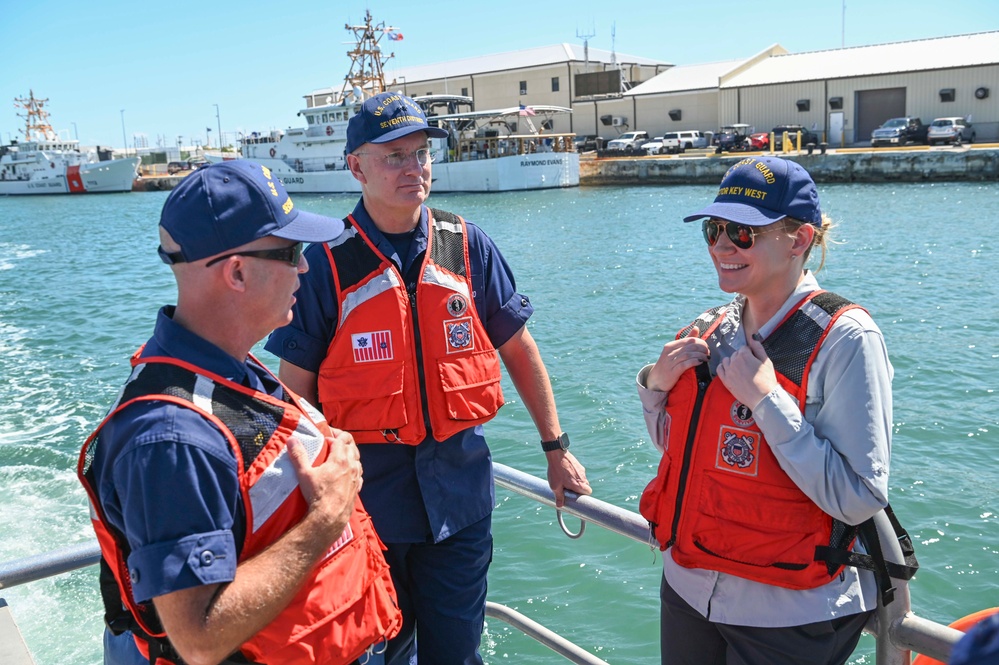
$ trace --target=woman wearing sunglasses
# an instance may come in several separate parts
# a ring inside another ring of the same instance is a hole
[[[641,508],[665,554],[661,595],[661,657],[664,664],[712,665],[839,664],[848,660],[877,601],[877,587],[870,571],[842,565],[844,555],[864,552],[854,529],[886,506],[892,418],[891,368],[882,334],[867,312],[839,295],[823,291],[806,264],[814,248],[825,258],[829,219],[821,213],[816,187],[808,173],[795,162],[768,157],[743,159],[726,173],[714,202],[683,221],[699,220],[721,288],[735,299],[702,314],[665,345],[658,360],[638,373],[639,392],[652,442],[664,453],[657,475],[642,495]]]

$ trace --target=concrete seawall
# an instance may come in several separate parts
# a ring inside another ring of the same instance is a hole
[[[990,146],[937,149],[915,148],[892,150],[841,150],[824,154],[784,154],[779,156],[796,161],[806,169],[817,182],[921,182],[944,181],[999,181],[999,146]],[[599,158],[582,156],[580,185],[587,186],[634,184],[647,185],[717,184],[729,167],[748,156],[767,156],[760,152],[737,154],[618,158]]]

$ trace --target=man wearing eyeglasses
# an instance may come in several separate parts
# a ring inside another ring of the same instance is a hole
[[[272,330],[289,322],[300,275],[309,271],[301,243],[325,241],[343,232],[342,221],[297,210],[281,184],[264,166],[241,160],[212,165],[189,176],[168,196],[160,218],[160,258],[172,268],[178,286],[177,305],[161,308],[152,337],[132,358],[132,372],[109,414],[83,446],[77,472],[90,497],[92,520],[102,550],[102,588],[107,624],[105,663],[250,663],[288,665],[382,663],[380,653],[402,623],[381,545],[357,496],[362,483],[358,451],[349,433],[331,429],[316,409],[295,395],[250,354],[251,347]],[[120,637],[134,636],[134,648]]]
[[[548,462],[548,479],[560,507],[566,491],[590,494],[584,468],[568,450],[568,437],[560,427],[549,379],[537,346],[524,325],[534,311],[527,297],[516,292],[513,274],[494,243],[482,230],[454,214],[426,207],[432,180],[431,138],[447,138],[447,131],[429,125],[419,105],[400,93],[383,93],[366,100],[347,125],[347,163],[363,192],[339,239],[306,250],[312,269],[303,279],[291,325],[274,332],[266,348],[282,358],[280,375],[292,388],[321,405],[331,425],[350,431],[358,443],[366,476],[362,496],[384,543],[405,620],[401,634],[390,642],[385,660],[394,665],[417,662],[437,665],[482,664],[478,649],[484,621],[487,570],[492,556],[491,513],[494,502],[491,457],[481,428],[501,407],[500,357],[537,427]]]

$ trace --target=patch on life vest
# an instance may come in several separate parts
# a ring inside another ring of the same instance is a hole
[[[472,320],[469,316],[465,318],[453,320],[444,322],[446,340],[448,353],[454,353],[474,350],[474,343],[472,329]]]
[[[453,294],[448,298],[447,305],[447,311],[453,316],[458,317],[465,313],[467,309],[467,302],[464,296],[460,294]]]
[[[390,330],[352,334],[352,346],[354,361],[359,363],[393,359],[394,356]]]
[[[743,427],[751,427],[754,423],[754,419],[750,408],[738,401],[734,401],[731,408],[730,413],[733,422],[737,425]]]
[[[331,557],[338,551],[352,541],[354,537],[350,523],[348,523],[345,527],[341,535],[332,545],[323,558],[323,560],[329,559]]]
[[[755,477],[758,473],[758,453],[757,449],[760,439],[760,433],[733,427],[721,426],[716,461],[716,468]]]

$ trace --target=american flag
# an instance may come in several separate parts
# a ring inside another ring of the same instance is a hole
[[[521,103],[519,106],[519,116],[523,117],[528,116],[535,116],[535,112],[532,107],[526,106]]]
[[[404,38],[402,33],[396,32],[390,32],[386,34],[390,40],[395,41],[400,41]]]
[[[352,334],[352,348],[355,362],[367,362],[381,360],[389,360],[394,358],[390,331],[385,331]]]

